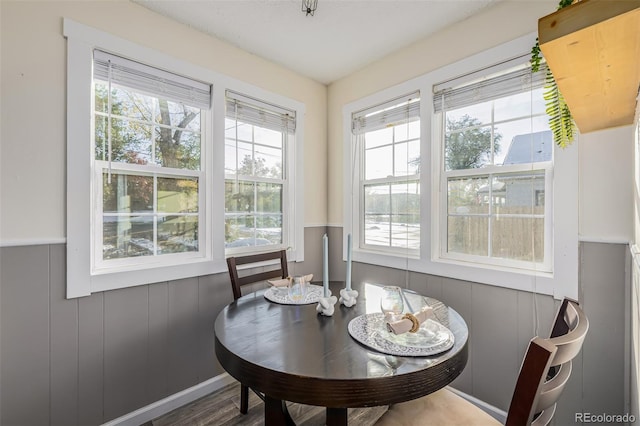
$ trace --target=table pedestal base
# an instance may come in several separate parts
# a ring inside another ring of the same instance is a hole
[[[265,426],[279,426],[283,425],[290,426],[296,426],[288,411],[285,401],[275,399],[265,395]],[[326,426],[347,426],[347,408],[326,408]]]
[[[286,402],[281,400],[275,399],[265,395],[265,426],[280,426],[284,425],[289,426],[295,426],[295,423],[291,417],[286,406]]]
[[[326,408],[326,426],[347,426],[347,408]]]

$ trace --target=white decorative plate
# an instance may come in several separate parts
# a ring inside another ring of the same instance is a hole
[[[415,333],[405,333],[397,335],[387,331],[383,313],[372,313],[359,316],[351,320],[348,325],[348,331],[353,338],[362,344],[385,354],[401,356],[429,356],[438,354],[451,348],[454,343],[454,335],[449,329],[438,322],[430,319],[421,324],[420,329]]]
[[[287,287],[271,287],[265,291],[264,296],[267,300],[275,303],[293,305],[301,305],[317,303],[322,295],[323,293],[323,287],[315,285],[308,285],[306,294],[303,300],[299,301],[294,301],[289,298],[288,289]]]

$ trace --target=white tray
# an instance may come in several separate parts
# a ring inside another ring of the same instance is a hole
[[[451,348],[454,343],[454,335],[449,329],[438,322],[430,319],[421,324],[420,329],[415,333],[405,333],[397,335],[387,331],[383,313],[372,313],[359,316],[349,321],[348,330],[353,338],[362,344],[385,354],[403,356],[429,356],[441,353]]]
[[[271,287],[265,291],[264,296],[269,301],[280,304],[295,305],[301,305],[317,303],[322,295],[323,293],[323,286],[309,285],[304,299],[297,302],[291,300],[288,295],[288,287]]]

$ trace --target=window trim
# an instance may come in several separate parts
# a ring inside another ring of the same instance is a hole
[[[67,298],[87,296],[95,292],[226,272],[224,241],[224,203],[213,203],[214,199],[224,199],[224,141],[225,93],[227,89],[257,97],[296,111],[298,122],[296,130],[295,156],[289,159],[291,165],[302,164],[305,107],[302,103],[176,58],[71,20],[63,18],[63,34],[67,40],[67,223]],[[206,121],[208,139],[203,143],[204,172],[207,183],[207,199],[203,201],[207,237],[205,257],[186,259],[178,265],[164,266],[96,274],[91,271],[91,249],[90,245],[91,219],[92,170],[88,165],[94,154],[91,144],[86,142],[91,135],[91,120],[87,118],[92,110],[93,49],[101,49],[126,57],[135,58],[143,63],[166,70],[175,70],[181,74],[213,85],[211,119]],[[304,185],[295,185],[289,205],[291,213],[291,241],[293,248],[288,256],[290,261],[304,261]],[[293,171],[296,181],[303,181],[303,167]]]
[[[565,296],[578,298],[578,141],[565,149],[554,148],[554,169],[552,173],[553,200],[545,199],[552,211],[553,235],[552,272],[537,270],[521,270],[499,266],[486,266],[444,258],[438,255],[439,222],[433,218],[438,217],[439,201],[439,186],[436,182],[440,179],[438,171],[441,143],[431,143],[434,137],[433,108],[433,86],[440,82],[500,63],[528,52],[535,41],[536,33],[531,33],[417,77],[347,104],[343,108],[343,173],[344,177],[343,200],[343,258],[346,258],[346,235],[351,232],[357,242],[359,206],[352,196],[353,181],[359,177],[358,163],[352,171],[353,152],[351,140],[351,113],[419,89],[421,96],[421,196],[421,248],[419,257],[394,255],[353,247],[353,261],[378,265],[518,290],[551,295],[557,298]]]

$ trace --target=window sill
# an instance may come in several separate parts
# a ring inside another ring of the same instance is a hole
[[[354,251],[352,257],[354,261],[374,265],[449,278],[500,287],[514,290],[532,292],[549,295],[564,294],[562,284],[553,273],[541,271],[535,271],[487,266],[456,261],[446,259],[428,260],[411,257],[392,256],[388,254],[375,253],[358,250]]]
[[[136,270],[100,274],[91,276],[90,293],[106,291],[141,285],[145,285],[181,279],[194,278],[219,272],[226,271],[226,264],[223,262],[218,262],[210,260],[202,260],[202,261],[181,265],[177,265]],[[72,297],[85,296],[83,295],[68,295],[67,298]]]

